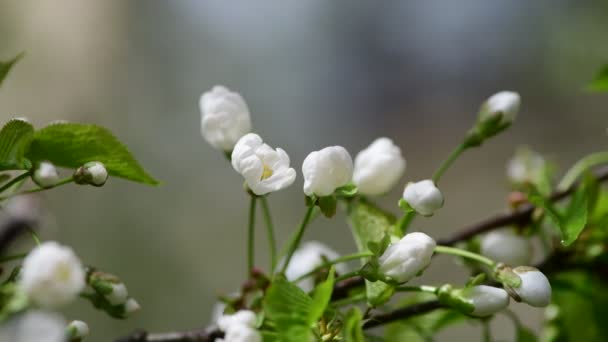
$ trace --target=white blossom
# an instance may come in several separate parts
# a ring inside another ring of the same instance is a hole
[[[32,301],[39,306],[47,308],[56,308],[67,304],[77,297],[85,286],[85,273],[82,264],[71,248],[59,245],[58,243],[52,241],[46,242],[35,248],[28,254],[23,263],[23,268],[19,282],[20,286]]]
[[[209,91],[202,94],[199,104],[201,115],[201,132],[206,141],[215,148],[225,151],[231,151],[239,139],[251,130],[251,124],[250,113],[246,103],[240,94],[231,91],[225,87],[221,86],[215,86]]]
[[[423,216],[431,216],[444,205],[444,198],[441,192],[432,180],[424,180],[417,182],[411,182],[406,185],[403,194],[403,199],[408,203],[410,207]]]
[[[112,305],[116,305],[125,304],[128,299],[128,291],[125,285],[121,282],[122,283],[111,283],[112,290],[113,291],[105,295],[106,300]]]
[[[436,244],[434,240],[426,234],[419,232],[414,232],[406,235],[399,241],[388,246],[386,250],[379,259],[379,271],[384,275],[400,283],[404,283],[415,277],[418,273],[424,270],[430,263]]]
[[[76,339],[81,339],[89,335],[90,332],[88,324],[82,321],[78,320],[74,320],[68,324],[67,328],[66,328],[71,338]]]
[[[477,317],[485,317],[496,313],[502,310],[508,306],[510,297],[507,292],[503,289],[495,287],[483,285],[479,285],[463,290],[462,295],[473,305],[474,311],[470,314]]]
[[[495,261],[504,263],[510,265],[525,265],[530,263],[532,256],[532,245],[530,239],[515,233],[512,229],[501,229],[487,233],[481,238],[480,249],[481,254]]]
[[[546,276],[536,268],[525,266],[514,267],[513,271],[521,278],[521,285],[513,289],[523,302],[535,307],[544,307],[550,304],[552,291],[551,286]]]
[[[332,194],[338,188],[347,184],[352,180],[353,172],[353,162],[351,157],[347,150],[340,146],[331,146],[318,151],[311,152],[305,159],[302,166],[302,170],[305,181],[304,186],[304,193],[308,196],[314,195],[321,196],[327,196]]]
[[[366,195],[379,195],[388,192],[399,181],[406,169],[406,162],[399,147],[395,145],[391,139],[384,137],[377,139],[369,146],[357,154],[354,162],[353,183],[357,186],[359,193]]]
[[[51,187],[55,185],[59,182],[59,176],[57,171],[55,167],[51,162],[43,161],[38,165],[33,174],[32,179],[41,187],[46,188]]]
[[[541,154],[526,148],[519,148],[514,155],[507,163],[507,177],[511,182],[516,184],[527,183],[536,183],[542,178],[547,166],[547,162]]]
[[[93,161],[85,164],[77,170],[74,174],[74,179],[76,183],[81,184],[90,184],[96,186],[103,186],[106,182],[108,178],[108,173],[106,168],[104,164],[97,161]]]
[[[142,308],[141,307],[137,301],[133,298],[129,298],[124,305],[124,315],[127,317],[131,316],[134,313],[140,310]]]
[[[302,276],[310,272],[327,261],[337,259],[340,255],[329,247],[317,241],[308,241],[301,244],[299,248],[294,253],[286,270],[285,275],[288,280],[293,281]],[[308,277],[298,282],[297,285],[303,290],[307,292],[312,290],[314,287],[314,280]],[[334,265],[339,274],[344,274],[348,272],[348,269],[344,263]]]
[[[290,159],[286,152],[280,148],[272,149],[269,145],[265,144],[260,136],[254,133],[250,133],[243,136],[237,143],[232,153],[231,162],[234,169],[243,176],[249,188],[257,195],[262,195],[283,189],[291,185],[294,181],[296,177],[296,173],[294,169],[290,167]]]
[[[519,111],[521,99],[518,93],[510,91],[501,91],[488,98],[482,105],[479,114],[479,120],[482,122],[492,119],[498,115],[502,115],[501,122],[503,124],[512,123]]]
[[[32,311],[28,311],[15,317],[8,321],[0,324],[0,341],[5,342],[65,342],[66,336],[66,323],[62,316],[56,313],[36,310]]]
[[[257,319],[254,312],[247,310],[241,310],[233,314],[224,315],[218,319],[218,327],[225,333],[225,337],[222,339],[216,339],[216,341],[229,342],[262,342],[262,335],[255,329]]]

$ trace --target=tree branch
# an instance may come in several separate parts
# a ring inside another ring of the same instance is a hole
[[[479,234],[510,225],[517,224],[523,225],[530,222],[534,208],[530,203],[513,212],[506,214],[499,214],[481,221],[465,228],[451,237],[437,240],[438,245],[452,246],[459,242],[465,241]],[[138,331],[128,336],[116,340],[116,342],[211,342],[223,335],[215,326],[210,328],[180,332],[156,334],[150,334],[143,331]],[[440,308],[445,307],[435,299],[400,308],[393,311],[372,316],[363,326],[364,329],[370,329],[391,322],[427,313]],[[364,279],[360,277],[355,277],[336,284],[332,296],[332,301],[347,297],[350,290],[364,285]],[[546,260],[543,264],[537,266],[543,271],[550,272],[564,270],[563,265],[559,265],[559,259],[564,255],[558,254]],[[555,193],[550,196],[552,202],[558,201],[571,195],[580,183],[576,183],[567,190]],[[598,182],[608,181],[608,168],[601,168],[595,175]],[[608,274],[605,265],[602,269],[602,274]]]

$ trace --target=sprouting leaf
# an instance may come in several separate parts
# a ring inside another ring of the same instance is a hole
[[[568,189],[586,172],[594,167],[605,164],[608,164],[608,152],[598,152],[587,155],[575,163],[566,173],[558,185],[557,188],[558,191],[564,191]]]
[[[326,217],[330,218],[334,216],[336,212],[337,206],[337,201],[336,196],[332,195],[328,196],[320,197],[318,199],[318,205],[321,211]]]
[[[23,169],[27,169],[31,167],[30,163],[24,156],[31,143],[34,133],[34,129],[31,124],[23,120],[13,119],[6,123],[0,131],[0,170]]]
[[[385,236],[398,238],[400,235],[395,224],[396,220],[394,216],[384,211],[368,201],[361,199],[350,204],[348,215],[348,221],[354,236],[357,247],[360,252],[368,251],[368,246],[374,246],[382,247]],[[366,280],[366,288],[368,301],[371,305],[375,306],[383,304],[391,297],[394,292],[394,288],[390,285],[380,281],[372,282]],[[364,259],[361,263],[365,263]]]
[[[297,286],[291,283],[281,276],[277,276],[272,282],[268,290],[263,303],[265,316],[276,324],[277,331],[280,336],[282,341],[309,341],[312,333],[310,327],[311,309],[313,301],[308,295]]]
[[[588,186],[584,184],[577,188],[571,199],[569,204],[563,213],[559,212],[553,203],[552,203],[535,189],[531,188],[528,194],[529,201],[538,207],[543,208],[555,225],[559,227],[562,237],[562,244],[566,247],[576,240],[586,225],[587,221],[588,203]]]
[[[318,285],[314,291],[312,298],[312,303],[308,315],[308,322],[311,324],[317,322],[322,315],[329,304],[333,290],[335,282],[335,278],[333,266],[329,273],[328,277],[325,281]]]
[[[364,342],[364,339],[362,327],[362,315],[361,311],[357,308],[353,306],[346,314],[343,326],[343,337],[346,342]]]
[[[22,53],[8,61],[4,62],[0,61],[0,85],[2,85],[3,80],[4,80],[13,66],[23,57],[24,53]]]
[[[26,155],[32,162],[47,160],[58,166],[72,168],[76,168],[90,161],[99,161],[105,164],[109,174],[115,176],[142,183],[155,185],[159,182],[151,177],[140,165],[125,146],[120,142],[105,128],[98,126],[73,123],[55,123],[36,131],[29,150]]]
[[[587,88],[589,91],[596,92],[607,92],[608,90],[608,64],[607,64],[602,67],[598,73],[588,86]]]

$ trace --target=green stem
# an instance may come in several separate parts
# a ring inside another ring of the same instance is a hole
[[[323,263],[315,268],[309,272],[297,278],[293,283],[297,283],[303,279],[313,275],[322,270],[332,266],[336,264],[346,262],[352,260],[369,257],[373,256],[374,254],[370,252],[360,252],[362,253],[357,253],[343,256]]]
[[[437,292],[437,287],[424,285],[420,285],[422,286],[400,286],[395,289],[398,292],[423,292],[436,294]]]
[[[581,159],[577,162],[569,169],[560,182],[557,187],[557,191],[565,191],[570,188],[583,173],[588,170],[594,167],[599,165],[608,163],[608,152],[598,152],[589,155]]]
[[[15,177],[1,187],[0,188],[0,193],[1,193],[7,190],[20,181],[30,176],[30,171],[28,171],[26,172],[21,174]]]
[[[356,270],[342,275],[337,277],[335,280],[336,283],[343,280],[358,276],[360,275],[360,271],[358,270]]]
[[[492,337],[491,333],[490,324],[489,320],[484,320],[482,323],[483,341],[486,342],[492,342]]]
[[[413,211],[409,211],[400,219],[399,224],[399,229],[403,236],[407,231],[407,229],[415,217],[417,212]]]
[[[309,206],[304,218],[297,231],[295,236],[290,242],[288,251],[283,265],[280,273],[285,275],[285,272],[295,251],[299,245],[305,230],[310,221],[315,206]]]
[[[489,266],[494,267],[496,263],[492,260],[476,253],[457,248],[445,246],[435,246],[435,252],[438,253],[454,255],[474,260]]]
[[[59,182],[52,186],[48,187],[39,187],[19,192],[20,193],[13,194],[9,196],[0,197],[0,200],[4,200],[10,197],[19,195],[35,193],[43,191],[48,190],[73,182],[74,180],[72,176],[70,176],[59,181]]]
[[[37,246],[39,246],[41,243],[41,241],[38,235],[33,229],[29,228],[30,233],[33,239]]]
[[[268,204],[267,198],[265,197],[261,197],[261,201],[263,212],[264,219],[266,224],[267,232],[268,243],[270,251],[270,274],[274,273],[277,261],[276,256],[277,252],[276,241],[274,232],[274,228]]]
[[[17,260],[22,259],[27,256],[27,253],[21,253],[15,255],[7,256],[0,258],[0,263],[2,263]]]
[[[442,176],[453,163],[468,147],[468,144],[462,143],[456,147],[445,161],[441,164],[439,168],[433,175],[432,180],[437,184]]]
[[[251,198],[249,214],[248,235],[248,242],[247,246],[248,254],[247,252],[248,260],[247,278],[249,278],[253,269],[254,265],[254,245],[255,240],[254,236],[255,224],[255,214],[256,208],[257,196],[253,195],[252,194]]]

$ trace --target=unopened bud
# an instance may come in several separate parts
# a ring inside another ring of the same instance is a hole
[[[112,291],[109,293],[105,295],[105,297],[111,305],[120,305],[126,303],[128,299],[128,292],[126,286],[122,283],[114,283],[116,284],[111,284]]]
[[[124,316],[127,317],[131,316],[134,313],[140,310],[142,308],[141,307],[138,302],[135,299],[132,298],[128,299],[124,305]]]
[[[88,326],[85,322],[78,320],[74,320],[68,324],[67,329],[66,327],[67,334],[70,339],[77,340],[81,339],[89,335],[90,331]]]
[[[76,170],[73,176],[75,183],[80,184],[88,184],[99,187],[104,185],[108,177],[108,173],[103,163],[97,161],[93,161],[85,164]]]
[[[57,171],[55,167],[52,163],[46,161],[42,161],[37,167],[34,171],[32,178],[34,182],[38,185],[43,188],[47,188],[52,187],[59,182],[59,176]]]
[[[552,291],[551,286],[546,276],[536,268],[525,266],[520,266],[513,269],[513,272],[519,276],[521,280],[521,285],[512,289],[519,297],[524,302],[535,307],[544,307],[550,304]]]

